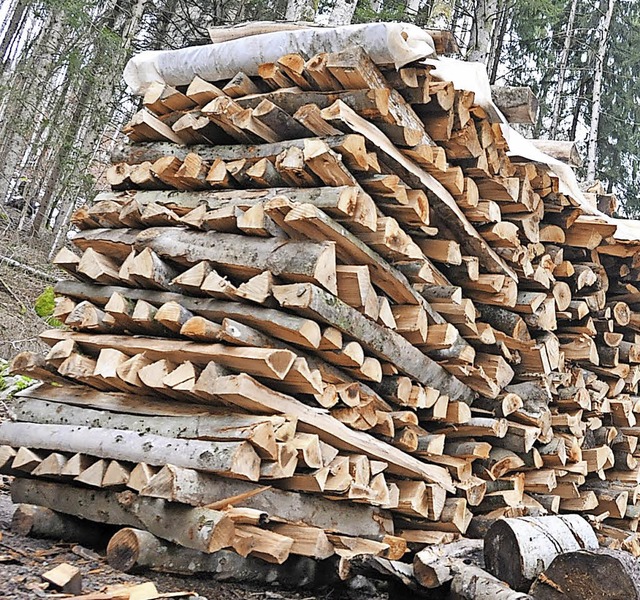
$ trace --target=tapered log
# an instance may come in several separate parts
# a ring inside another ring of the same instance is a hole
[[[583,548],[594,549],[598,547],[597,539],[590,525],[581,517],[577,515],[529,517],[518,519],[501,519],[491,526],[485,538],[484,553],[487,570],[519,591],[527,591],[534,579],[560,554]]]
[[[112,525],[121,525],[149,530],[154,535],[192,549],[210,553],[232,545],[234,526],[230,518],[221,512],[205,508],[188,507],[169,503],[159,499],[141,498],[129,491],[117,493],[80,488],[62,484],[35,480],[15,479],[11,489],[12,500],[17,503],[32,504],[36,502],[42,506],[70,515],[89,520]]]
[[[251,556],[243,557],[233,551],[223,550],[208,554],[165,542],[147,531],[125,527],[112,537],[107,548],[107,560],[113,568],[126,572],[150,569],[157,571],[187,575],[203,573],[217,581],[251,583],[260,585],[271,585],[275,583],[285,588],[311,587],[327,581],[328,574],[312,559],[300,556],[292,556],[283,565],[272,564]]]
[[[312,318],[319,319],[359,341],[377,357],[391,362],[408,375],[413,377],[422,383],[436,388],[453,399],[465,399],[469,401],[473,394],[470,389],[447,373],[443,368],[423,354],[398,334],[374,323],[344,303],[311,284],[303,284],[291,286],[275,286],[274,295],[282,307],[292,308]]]
[[[92,427],[3,422],[0,426],[0,443],[17,447],[24,445],[29,447],[49,450],[84,453],[99,457],[134,462],[143,462],[153,465],[163,465],[168,463],[186,467],[196,467],[204,471],[257,481],[259,473],[260,458],[247,442],[218,442],[214,443],[196,440],[178,440],[150,434],[141,437],[137,432]]]
[[[392,531],[392,523],[388,514],[381,510],[373,507],[343,503],[338,504],[320,497],[307,495],[237,480],[229,480],[193,470],[166,465],[141,491],[141,495],[162,498],[168,501],[198,506],[235,503],[267,513],[272,520],[295,523],[301,523],[348,535],[379,539]]]

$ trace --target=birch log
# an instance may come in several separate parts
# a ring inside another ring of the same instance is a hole
[[[551,564],[555,557],[560,554],[584,548],[593,549],[598,547],[597,539],[591,526],[579,515],[572,514],[558,516],[511,518],[498,520],[489,529],[485,538],[484,555],[488,571],[517,590],[526,592],[538,574]]]
[[[0,426],[0,444],[5,444],[15,447],[25,446],[30,448],[88,454],[96,457],[162,466],[169,463],[179,466],[196,468],[200,470],[256,481],[259,477],[260,459],[248,442],[210,442],[195,440],[181,440],[149,434],[141,435],[137,432],[120,430],[74,426],[3,422]]]
[[[57,511],[91,521],[113,525],[122,525],[145,529],[164,539],[202,552],[211,553],[231,545],[234,537],[234,522],[222,512],[204,508],[189,507],[163,501],[158,499],[142,498],[130,491],[116,493],[75,487],[65,484],[16,478],[11,487],[12,500],[17,503],[37,504]]]

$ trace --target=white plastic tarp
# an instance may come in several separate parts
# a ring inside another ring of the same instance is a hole
[[[172,86],[188,85],[196,75],[210,82],[231,78],[241,71],[250,76],[257,75],[258,65],[267,62],[274,62],[284,54],[300,53],[308,57],[320,52],[336,52],[355,45],[363,48],[376,64],[393,65],[397,68],[420,61],[433,66],[432,75],[437,79],[452,81],[456,89],[474,91],[476,102],[486,110],[494,122],[499,122],[509,147],[509,155],[518,156],[547,165],[559,177],[560,191],[577,200],[586,213],[597,216],[619,225],[621,239],[640,240],[640,232],[636,222],[623,227],[620,219],[613,219],[594,208],[586,199],[580,189],[573,168],[543,153],[512,128],[492,100],[489,80],[484,64],[436,56],[434,40],[426,31],[410,23],[377,23],[329,28],[313,27],[260,34],[212,44],[169,51],[147,51],[134,56],[125,67],[124,79],[134,93],[142,95],[151,82],[162,82]]]
[[[451,81],[456,89],[473,91],[475,95],[475,101],[486,110],[493,120],[501,123],[501,129],[509,147],[508,155],[522,157],[532,161],[548,165],[559,179],[560,191],[572,197],[580,203],[583,210],[589,214],[606,217],[594,209],[586,199],[581,191],[573,169],[564,163],[540,151],[532,143],[510,127],[507,120],[494,103],[491,96],[491,88],[485,65],[481,63],[464,61],[440,56],[437,60],[429,60],[423,61],[435,68],[430,72],[434,77],[444,81]]]
[[[241,71],[250,76],[257,75],[258,65],[267,62],[274,62],[283,55],[290,53],[300,53],[308,57],[320,52],[337,52],[352,46],[361,46],[377,64],[392,64],[399,68],[409,63],[435,55],[435,45],[430,35],[424,30],[412,24],[398,23],[377,23],[329,28],[315,27],[293,31],[281,31],[237,39],[224,42],[169,51],[147,51],[134,56],[127,64],[124,73],[124,80],[135,94],[142,95],[150,83],[163,82],[171,86],[188,85],[196,75],[208,81],[217,81],[231,78]]]

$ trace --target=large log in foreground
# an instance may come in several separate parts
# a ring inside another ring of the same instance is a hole
[[[19,535],[78,543],[91,547],[104,548],[115,531],[114,527],[104,524],[88,521],[41,506],[30,504],[19,504],[13,514],[11,524],[12,532]]]
[[[539,575],[531,588],[530,595],[536,600],[640,600],[640,564],[637,559],[626,552],[601,548],[596,550],[581,550],[560,555],[553,561],[548,569]]]
[[[499,519],[489,529],[484,540],[484,556],[487,570],[499,579],[503,580],[516,590],[527,591],[533,581],[558,555],[580,549],[594,549],[598,547],[598,542],[592,527],[580,515],[560,515],[541,517],[529,517],[514,519]]]

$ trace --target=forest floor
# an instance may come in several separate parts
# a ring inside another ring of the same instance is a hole
[[[211,600],[236,600],[240,599],[261,600],[342,600],[347,598],[362,597],[361,593],[347,594],[346,590],[329,589],[318,593],[306,591],[295,592],[273,588],[267,589],[213,581],[205,576],[182,577],[148,571],[144,576],[126,574],[111,569],[104,558],[104,552],[97,554],[73,544],[22,537],[11,533],[10,525],[14,507],[10,498],[10,478],[0,476],[0,600],[28,600],[51,597],[51,590],[47,590],[40,575],[61,562],[66,562],[81,568],[85,592],[98,591],[115,584],[132,584],[153,581],[160,592],[193,591],[196,598],[207,598]],[[47,347],[38,340],[38,334],[49,326],[34,310],[36,299],[52,283],[5,263],[0,258],[0,367],[18,353],[27,350],[44,352]],[[50,239],[21,239],[12,227],[5,225],[0,231],[0,255],[57,277],[64,277],[64,273],[50,266],[47,257],[50,246]],[[12,400],[2,393],[3,382],[0,374],[0,421],[9,418]]]

